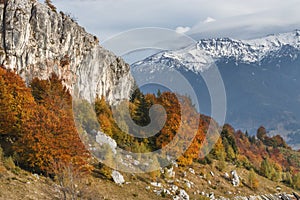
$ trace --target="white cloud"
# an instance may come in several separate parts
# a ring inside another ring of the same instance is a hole
[[[184,27],[180,26],[178,27],[177,27],[175,31],[180,34],[183,34],[187,32],[192,28],[188,27]]]
[[[209,23],[217,21],[213,18],[209,17],[208,17],[202,22],[205,23]]]
[[[280,2],[273,2],[277,5],[269,5],[270,9],[266,9],[262,3],[262,8],[257,8],[256,10],[252,8],[252,12],[247,14],[240,14],[235,16],[223,17],[219,19],[213,23],[203,23],[203,21],[199,21],[196,25],[192,27],[188,34],[197,39],[203,38],[222,37],[229,37],[239,39],[246,39],[264,36],[268,34],[293,31],[300,28],[300,11],[299,13],[300,2],[295,3],[295,1],[286,1],[285,5]],[[262,1],[264,2],[268,0]]]
[[[186,26],[178,29],[185,32],[187,27],[192,27],[187,33],[204,35],[203,37],[216,35],[220,36],[243,37],[251,37],[254,33],[265,34],[280,31],[290,31],[294,28],[300,28],[300,0],[254,0],[250,1],[232,0],[212,0],[188,0],[184,1],[180,0],[116,0],[53,0],[53,3],[61,10],[72,13],[78,19],[79,23],[92,33],[97,34],[101,42],[111,36],[123,31],[134,28],[149,27],[158,27],[167,28],[175,30],[177,26],[183,24]],[[202,23],[205,18],[209,23]],[[214,18],[218,20],[211,23]],[[213,18],[207,18],[209,16],[213,16]]]

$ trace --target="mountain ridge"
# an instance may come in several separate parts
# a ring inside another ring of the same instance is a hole
[[[246,63],[250,63],[261,62],[269,53],[275,52],[279,50],[283,47],[287,45],[299,50],[300,48],[300,30],[294,30],[296,31],[286,33],[276,34],[266,36],[261,38],[249,40],[238,40],[227,38],[222,38],[205,40],[200,40],[197,44],[198,48],[205,51],[206,53],[214,58],[235,58],[236,61],[240,61]]]
[[[184,65],[189,69],[195,72],[201,72],[206,69],[208,65],[221,59],[230,59],[234,61],[249,64],[255,63],[259,66],[263,60],[270,55],[274,54],[276,56],[276,52],[281,50],[281,48],[288,47],[292,48],[295,50],[300,51],[300,30],[296,30],[291,32],[270,35],[261,38],[248,40],[239,40],[228,38],[203,39],[190,46],[177,50],[160,52],[149,57],[142,61],[139,61],[133,64],[133,68],[138,65],[140,65],[144,62],[150,62],[154,63],[159,62],[164,58],[169,59],[167,58],[173,59]],[[296,58],[295,55],[291,55],[292,60]],[[190,66],[197,64],[199,67]]]

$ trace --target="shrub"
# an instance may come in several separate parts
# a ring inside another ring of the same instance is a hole
[[[298,173],[292,178],[293,182],[292,184],[293,188],[298,189],[300,189],[300,173]]]
[[[248,176],[248,184],[251,189],[256,190],[257,190],[259,186],[259,182],[257,178],[257,176],[253,169],[251,169]]]
[[[45,0],[46,5],[53,11],[56,12],[57,11],[55,6],[53,4],[51,0]]]
[[[9,158],[5,158],[4,161],[4,165],[6,168],[6,169],[10,170],[14,170],[16,167],[14,162],[12,158],[13,157],[7,157]]]

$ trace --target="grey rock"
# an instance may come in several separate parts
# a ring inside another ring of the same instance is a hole
[[[38,174],[34,174],[32,175],[36,178],[35,179],[39,180],[40,178]]]
[[[210,193],[209,196],[209,197],[211,200],[215,200],[215,198],[214,193]]]
[[[96,135],[96,142],[101,145],[108,145],[113,153],[115,154],[117,153],[116,148],[117,148],[117,144],[116,141],[104,133],[100,131],[98,131]]]
[[[157,187],[161,188],[162,186],[162,184],[157,182],[151,182],[150,184],[155,187]]]
[[[237,187],[238,185],[239,187],[240,181],[240,180],[236,170],[234,170],[231,172],[232,178],[232,182],[233,186]]]
[[[189,168],[189,172],[192,174],[195,174],[195,172],[193,168]]]
[[[123,175],[118,172],[119,171],[113,170],[111,175],[115,183],[120,185],[124,183],[125,183],[125,181]]]
[[[186,187],[190,189],[192,187],[190,182],[186,182],[185,185]]]
[[[224,175],[225,178],[228,179],[230,178],[229,174],[226,172]]]
[[[171,186],[171,191],[174,193],[176,193],[177,189],[178,191],[178,186],[174,185]]]
[[[181,189],[180,188],[179,193],[180,194],[173,196],[173,200],[189,200],[189,196],[185,190]]]
[[[173,166],[169,167],[171,168],[166,168],[168,167],[164,168],[164,173],[167,179],[168,178],[175,178],[175,172],[173,168]]]
[[[78,96],[86,99],[91,102],[95,99],[96,95],[103,96],[111,103],[115,103],[120,100],[128,98],[134,82],[130,72],[130,67],[121,59],[117,57],[107,50],[101,47],[97,38],[88,33],[68,16],[62,13],[58,13],[51,10],[48,6],[33,0],[9,0],[4,4],[0,4],[0,17],[1,21],[0,28],[0,64],[9,69],[13,69],[28,83],[35,77],[42,79],[48,79],[52,72],[56,73],[62,79],[65,86],[75,95],[75,88]]]
[[[296,194],[298,193],[293,192],[294,197],[298,200],[300,200],[300,195]]]

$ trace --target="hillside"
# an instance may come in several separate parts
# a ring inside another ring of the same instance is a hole
[[[123,186],[115,184],[112,180],[100,178],[97,175],[84,177],[81,181],[76,180],[72,183],[78,185],[75,190],[79,192],[79,199],[91,199],[95,200],[106,199],[129,199],[171,199],[174,194],[173,192],[177,187],[185,190],[191,199],[212,199],[213,195],[218,200],[220,197],[232,199],[243,199],[240,197],[250,197],[259,199],[258,195],[265,199],[281,199],[278,197],[276,198],[275,194],[289,194],[291,199],[296,199],[292,194],[295,190],[287,187],[281,183],[277,183],[257,175],[259,186],[257,190],[254,191],[248,187],[248,177],[249,171],[243,168],[239,168],[228,163],[226,168],[222,173],[212,165],[202,165],[196,163],[187,168],[178,168],[174,167],[175,177],[170,179],[176,180],[174,184],[169,182],[169,178],[161,178],[157,180],[163,186],[156,187],[148,174],[141,174],[135,175],[127,174],[123,174],[126,182]],[[0,199],[7,200],[5,199],[17,200],[22,199],[26,200],[33,199],[63,199],[63,188],[56,182],[48,178],[36,174],[32,174],[10,165],[5,160],[0,163],[1,170],[0,183]],[[226,178],[226,173],[229,174],[231,170],[236,170],[242,181],[238,187],[234,187],[230,177]],[[166,194],[161,193],[162,188],[167,189]],[[71,199],[69,192],[67,199]],[[65,188],[70,187],[71,184],[64,187]],[[168,189],[172,195],[168,195]]]
[[[114,170],[100,163],[86,154],[78,139],[78,134],[72,130],[73,124],[68,116],[70,96],[60,80],[53,74],[49,81],[34,79],[28,89],[18,75],[5,69],[0,69],[0,94],[1,118],[5,124],[13,123],[13,126],[6,126],[2,123],[0,127],[1,143],[4,153],[1,157],[1,199],[38,199],[43,198],[48,199],[68,199],[76,198],[83,199],[119,199],[125,197],[129,199],[174,199],[221,198],[232,198],[261,195],[268,199],[277,199],[286,193],[292,196],[292,192],[299,192],[300,184],[299,159],[300,153],[292,150],[286,144],[280,136],[268,137],[266,131],[263,127],[258,129],[256,138],[235,130],[229,125],[222,127],[221,136],[206,157],[200,156],[200,150],[206,147],[210,139],[207,134],[210,117],[200,115],[200,122],[199,131],[192,143],[183,155],[167,166],[164,163],[163,157],[159,158],[160,169],[151,170],[147,173],[126,173],[121,171],[122,174],[116,175]],[[176,122],[172,121],[154,137],[149,141],[132,138],[119,129],[112,118],[110,107],[102,98],[95,101],[95,107],[101,127],[121,148],[142,153],[158,147],[168,142],[173,133],[172,129],[176,128]],[[156,102],[163,104],[172,119],[176,119],[177,112],[175,95],[171,93],[163,93],[158,96],[148,94],[144,96],[138,89],[131,101],[133,118],[138,123],[144,123],[147,107]],[[137,163],[140,158],[126,154],[127,161],[121,161],[129,169],[143,167]],[[115,147],[106,147],[102,143],[97,149],[103,151],[101,155],[112,161],[116,157],[108,153]],[[186,111],[195,113],[194,109],[186,97],[182,97],[186,102]],[[92,121],[84,121],[83,126],[88,130],[92,127],[86,125]],[[7,116],[5,109],[12,109]],[[51,114],[56,114],[58,119]],[[59,110],[56,106],[62,106]],[[216,123],[215,128],[219,129]],[[132,141],[127,143],[123,141]]]

